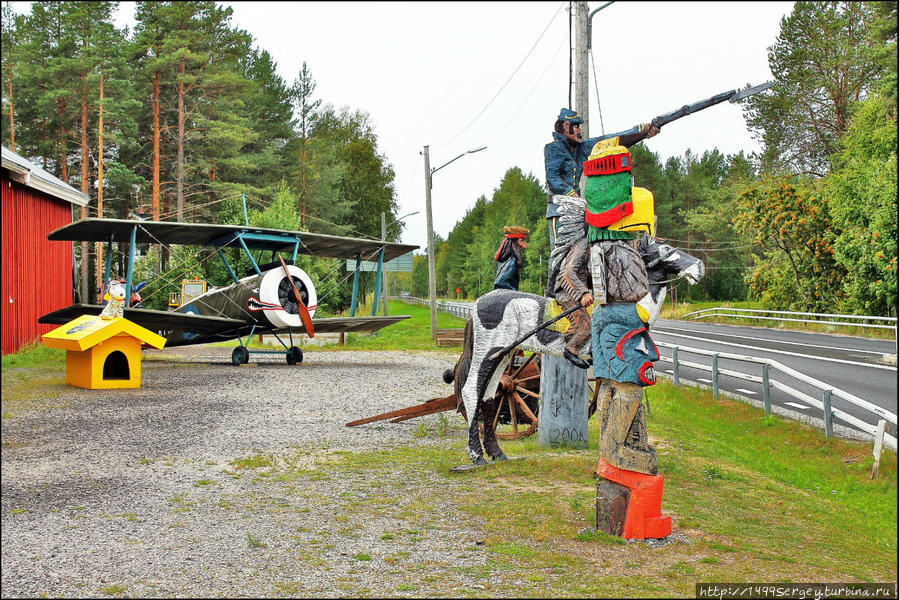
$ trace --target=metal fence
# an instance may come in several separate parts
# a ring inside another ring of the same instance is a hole
[[[471,317],[472,307],[452,303],[436,301],[436,306],[438,311],[446,312],[454,315],[455,316],[466,320]],[[430,301],[425,299],[414,297],[400,297],[400,299],[409,303],[426,306],[430,306]]]
[[[759,309],[746,309],[723,307],[716,307],[692,312],[683,316],[684,320],[692,315],[694,319],[702,319],[708,317],[724,317],[806,323],[814,323],[837,326],[844,326],[864,328],[896,329],[897,318],[893,317],[850,315],[763,310]],[[436,301],[437,310],[450,313],[465,320],[471,316],[471,306],[464,306],[454,303]],[[429,300],[415,297],[400,297],[405,301],[426,306],[430,304]],[[763,316],[768,315],[787,315],[811,317],[807,319],[799,319],[786,316]],[[823,319],[845,319],[856,320],[856,322],[838,321]],[[879,321],[893,324],[867,323],[863,321]]]
[[[771,414],[770,391],[772,387],[809,404],[822,411],[827,437],[833,437],[833,418],[836,417],[873,436],[878,435],[878,426],[869,424],[856,417],[838,409],[833,408],[831,404],[833,397],[838,397],[877,416],[896,427],[897,421],[896,414],[843,390],[839,389],[799,372],[776,361],[748,356],[680,346],[659,341],[656,346],[672,350],[671,356],[661,356],[673,363],[673,377],[675,385],[679,385],[680,367],[684,366],[712,373],[713,396],[717,398],[719,394],[719,376],[723,375],[761,384],[765,415]],[[772,370],[817,388],[822,392],[820,400],[771,377]],[[760,365],[760,376],[719,368],[719,359],[726,359]],[[710,364],[681,360],[680,352],[711,357]],[[884,436],[885,444],[893,450],[897,449],[897,438],[887,432]]]

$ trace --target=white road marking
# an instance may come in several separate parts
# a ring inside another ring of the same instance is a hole
[[[654,330],[654,333],[723,345],[738,347],[744,349],[751,349],[760,351],[819,360],[824,361],[895,371],[896,367],[858,362],[806,354],[774,349],[751,346],[744,344],[721,341],[712,339],[668,332],[658,330]]]
[[[752,395],[756,395],[756,392],[743,388],[736,388],[735,391],[742,392],[742,393]]]
[[[797,342],[773,340],[769,338],[765,338],[715,332],[714,335],[718,335],[724,337],[731,337],[748,340],[775,342],[779,344],[786,344],[804,346],[811,346],[824,349],[839,350],[847,351],[847,348],[813,344],[809,344],[801,342]],[[883,351],[872,351],[856,349],[848,349],[853,352],[882,355]],[[665,334],[665,329],[661,327],[652,329],[653,332],[657,331]],[[686,329],[675,329],[675,331],[684,331],[696,333],[696,330]]]
[[[795,408],[804,410],[809,408],[809,407],[798,403],[792,402],[784,402],[785,405],[787,405],[795,407]]]
[[[664,371],[664,372],[672,374],[674,374],[674,371],[672,370],[667,369],[665,370]]]
[[[697,380],[702,382],[709,383],[713,383],[712,380],[711,380],[704,378],[697,378]]]

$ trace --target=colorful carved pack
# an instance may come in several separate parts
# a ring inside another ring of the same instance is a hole
[[[587,178],[584,191],[587,204],[585,219],[588,225],[588,242],[606,239],[627,239],[631,237],[630,232],[644,231],[654,237],[654,205],[652,193],[644,188],[633,188],[632,159],[626,147],[616,144],[605,144],[601,142],[596,144],[589,158],[584,164],[584,174]]]

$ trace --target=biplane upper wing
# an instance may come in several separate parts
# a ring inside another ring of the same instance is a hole
[[[196,245],[209,247],[226,245],[240,233],[258,234],[244,241],[250,248],[292,253],[295,242],[284,242],[284,235],[293,236],[299,239],[299,252],[315,256],[333,258],[354,258],[358,255],[369,256],[384,248],[384,261],[390,260],[418,248],[419,246],[306,232],[233,225],[228,225],[96,218],[84,218],[55,230],[48,235],[48,240],[102,242],[131,242],[133,233],[135,243]]]

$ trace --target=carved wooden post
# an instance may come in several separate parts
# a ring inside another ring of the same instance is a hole
[[[580,448],[588,448],[588,402],[586,397],[587,383],[587,371],[576,367],[563,357],[543,355],[541,367],[539,416],[538,425],[538,443],[543,446],[560,446]]]

